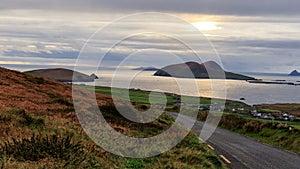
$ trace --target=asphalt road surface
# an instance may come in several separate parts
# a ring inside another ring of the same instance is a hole
[[[223,129],[217,128],[213,134],[206,142],[208,145],[208,147],[215,151],[224,161],[224,162],[228,164],[230,168],[245,169],[249,168],[250,169],[300,169],[300,155],[290,152],[284,150],[279,148],[264,144],[255,140],[233,132]],[[199,137],[204,122],[196,121],[192,129]],[[167,112],[167,114],[174,118],[178,117],[176,113]],[[184,123],[190,124],[191,120],[188,120],[188,116]]]

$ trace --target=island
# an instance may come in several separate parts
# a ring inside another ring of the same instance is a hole
[[[28,71],[24,72],[24,73],[40,77],[52,79],[62,82],[92,82],[99,77],[94,74],[91,74],[90,76],[79,72],[67,69],[61,68],[55,68],[53,69],[40,69]],[[74,79],[73,77],[74,74]]]
[[[135,68],[131,70],[136,70],[149,71],[157,71],[160,69],[153,67],[137,67],[139,68]]]
[[[239,80],[256,80],[255,78],[235,73],[229,72],[223,70],[220,65],[213,61],[210,61],[200,64],[196,62],[188,62],[180,64],[169,65],[169,66],[164,67],[156,72],[155,72],[154,76],[163,76],[181,78],[187,78],[208,79],[223,79],[225,74],[226,78],[226,79]]]
[[[289,75],[290,76],[300,76],[300,73],[296,70],[292,71]]]
[[[256,79],[258,80],[248,80],[249,83],[264,84],[277,84],[281,85],[280,84],[284,85],[288,85],[299,86],[300,84],[293,82],[286,81],[280,80],[271,81],[267,81],[260,79]]]

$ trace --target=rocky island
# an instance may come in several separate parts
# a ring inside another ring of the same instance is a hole
[[[94,74],[90,75],[90,76],[79,72],[67,69],[61,68],[56,68],[52,69],[41,69],[24,72],[24,73],[28,74],[45,78],[53,79],[62,82],[92,82],[96,79],[98,79],[98,77]],[[74,78],[73,80],[73,76],[74,74]]]
[[[188,62],[180,64],[176,64],[167,66],[157,71],[154,75],[155,76],[164,76],[182,78],[188,78],[207,79],[223,79],[225,74],[226,78],[226,79],[241,80],[256,80],[255,78],[243,75],[225,71],[222,69],[220,65],[213,61],[210,61],[200,64],[196,62]]]
[[[296,70],[292,71],[289,75],[290,76],[300,76],[300,72],[299,72]]]

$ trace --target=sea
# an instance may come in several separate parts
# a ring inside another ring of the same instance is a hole
[[[104,86],[131,89],[138,89],[152,91],[156,91],[180,94],[184,95],[193,96],[209,97],[234,100],[244,102],[250,105],[259,104],[291,103],[300,103],[300,85],[274,84],[258,84],[240,80],[221,80],[199,79],[191,79],[181,78],[165,77],[153,76],[154,71],[123,70],[117,72],[109,70],[98,71],[99,78],[94,82],[83,83],[87,85]],[[251,73],[242,73],[246,75],[267,81],[275,81],[290,82],[300,84],[300,77],[290,76],[283,74],[252,73]]]

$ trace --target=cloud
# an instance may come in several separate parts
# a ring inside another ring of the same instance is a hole
[[[3,54],[5,56],[11,56],[26,57],[30,57],[47,58],[51,58],[68,59],[76,59],[78,57],[79,53],[78,51],[58,51],[52,50],[49,52],[26,52],[18,50],[10,50],[8,51],[4,51]]]
[[[262,0],[258,1],[248,0],[239,1],[235,0],[195,0],[184,1],[180,0],[150,0],[152,1],[134,0],[127,1],[123,0],[116,0],[112,1],[106,0],[87,0],[83,1],[79,0],[53,0],[49,1],[33,0],[1,0],[0,9],[29,9],[52,10],[70,11],[109,12],[121,12],[128,11],[132,12],[137,11],[151,11],[164,12],[187,13],[213,14],[216,15],[299,15],[300,7],[300,0],[289,0],[285,1],[281,0]]]
[[[212,38],[212,42],[216,45],[222,46],[223,45],[235,46],[236,48],[241,47],[246,47],[255,49],[259,48],[263,49],[264,48],[270,48],[267,50],[274,49],[299,49],[300,51],[300,40],[293,40],[285,39],[277,40],[279,39],[274,40],[262,39],[232,39],[214,40]]]
[[[283,40],[266,40],[241,39],[237,40],[223,39],[225,40],[212,41],[219,53],[225,68],[230,71],[245,72],[267,72],[280,73],[278,72],[286,73],[291,70],[300,68],[300,57],[299,59],[300,51],[300,41],[283,39]]]
[[[221,29],[203,33],[210,34],[209,38],[215,46],[220,55],[226,69],[230,71],[277,71],[284,72],[299,68],[300,43],[299,22],[285,22],[291,18],[300,21],[299,17],[290,17],[284,15],[297,15],[300,10],[296,12],[293,8],[299,8],[300,1],[282,1],[274,0],[270,1],[264,0],[257,2],[246,0],[241,2],[232,0],[222,1],[211,0],[206,2],[193,0],[186,2],[176,0],[156,1],[143,1],[139,0],[125,1],[95,1],[91,0],[85,1],[57,0],[49,1],[25,0],[17,2],[16,0],[3,0],[0,5],[1,9],[35,9],[30,12],[19,13],[0,11],[0,36],[0,59],[11,63],[21,61],[28,64],[24,67],[44,65],[45,67],[70,66],[78,55],[81,48],[92,33],[113,17],[104,19],[106,15],[124,11],[130,12],[137,11],[156,11],[181,13],[211,13],[212,19],[216,14],[225,15],[233,15],[230,21],[217,21]],[[186,52],[175,41],[152,37],[142,36],[129,38],[105,57],[104,66],[109,67],[118,65],[125,57],[134,52],[145,49],[151,49],[162,54],[147,53],[143,55],[150,60],[134,60],[129,64],[140,66],[149,66],[153,60],[161,67],[173,63],[173,59],[164,56],[161,52],[166,51],[174,53],[184,57],[186,62],[194,59],[187,56]],[[145,22],[133,23],[121,23],[113,29],[110,29],[106,36],[93,40],[91,55],[91,61],[101,53],[108,51],[108,45],[115,41],[119,34],[128,32],[128,30],[138,30],[142,32],[151,28],[159,30],[161,24],[150,24]],[[185,35],[179,25],[170,21],[163,25],[165,29],[176,34]],[[60,11],[73,12],[72,19],[66,19],[64,13]],[[202,44],[193,36],[187,35],[192,43]],[[88,11],[89,17],[84,18],[82,13],[76,11]],[[262,15],[267,17],[248,16],[244,18],[239,15]],[[89,12],[108,11],[105,15]],[[57,15],[53,17],[48,11]],[[274,10],[281,8],[281,12]],[[45,11],[34,11],[40,9]],[[205,50],[202,54],[206,56]],[[57,16],[62,17],[57,20]],[[280,14],[280,17],[275,16]]]

